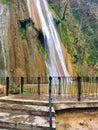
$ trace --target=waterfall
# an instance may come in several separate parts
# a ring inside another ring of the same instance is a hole
[[[6,59],[5,48],[4,44],[4,40],[1,36],[0,39],[0,41],[2,53],[3,57],[4,65],[4,73],[6,74],[7,73],[6,68],[7,68]]]
[[[2,71],[3,74],[7,74],[7,67],[6,56],[6,52],[5,45],[6,47],[5,42],[5,38],[3,37],[7,37],[5,35],[6,32],[4,31],[6,30],[5,25],[6,23],[5,18],[3,13],[5,12],[3,12],[5,7],[0,3],[0,42],[1,50],[3,61],[4,66],[4,70],[2,70],[0,68],[0,71]],[[4,72],[3,73],[3,71],[4,71]]]
[[[31,17],[31,13],[30,4],[30,0],[27,0],[27,4],[29,13],[30,19]]]
[[[64,76],[69,77],[69,74],[66,67],[64,58],[60,42],[58,35],[56,31],[54,21],[51,13],[48,7],[47,1],[45,0],[33,0],[38,14],[42,30],[44,37],[44,42],[45,46],[47,49],[49,53],[49,58],[46,58],[45,56],[45,61],[47,68],[49,74],[47,75],[56,76]],[[26,3],[30,5],[28,5],[29,12],[31,17],[30,6],[33,6],[29,3]]]

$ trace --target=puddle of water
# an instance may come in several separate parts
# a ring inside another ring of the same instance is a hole
[[[56,121],[57,126],[57,130],[98,130],[98,108],[92,108],[94,109],[89,108],[91,109],[72,109],[68,110],[60,111],[56,113],[57,117],[56,116],[57,123]]]

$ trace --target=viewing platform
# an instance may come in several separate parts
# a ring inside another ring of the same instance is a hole
[[[49,124],[49,96],[44,94],[39,95],[37,94],[16,94],[18,95],[13,95],[2,97],[0,97],[0,117],[3,117],[1,118],[0,119],[0,128],[4,128],[7,130],[7,129],[12,130],[12,129],[23,130],[33,130],[31,129],[38,130],[49,130],[50,125]],[[51,130],[55,130],[56,129],[55,118],[55,112],[59,110],[69,109],[74,108],[93,108],[98,107],[98,100],[88,100],[88,99],[80,101],[71,100],[67,99],[65,101],[65,97],[62,96],[62,99],[61,96],[52,96],[52,115],[53,129]]]
[[[87,99],[79,101],[72,99],[65,99],[65,97],[63,96],[52,96],[52,105],[55,111],[66,109],[75,108],[91,108],[96,107],[97,109],[98,105],[98,99],[92,100],[94,99],[89,98],[91,99]],[[16,94],[18,95],[14,95],[2,97],[0,98],[0,102],[4,102],[15,103],[20,103],[25,104],[25,100],[27,104],[27,101],[30,106],[30,104],[33,105],[33,104],[38,106],[42,105],[45,106],[49,106],[49,97],[48,95],[44,95],[30,94]]]
[[[1,90],[3,89],[4,91],[3,96],[1,93],[0,102],[0,116],[2,117],[0,120],[0,127],[5,128],[9,127],[7,128],[11,129],[16,128],[20,130],[26,130],[26,129],[30,130],[34,129],[35,130],[49,130],[50,128],[50,122],[52,121],[52,126],[53,130],[55,130],[56,129],[54,116],[56,111],[61,110],[75,108],[93,108],[98,107],[98,77],[74,77],[69,78],[63,77],[49,77],[49,79],[45,78],[39,78],[41,77],[27,79],[22,77],[20,78],[7,77],[5,80],[1,80]],[[50,116],[52,120],[50,121]],[[50,113],[50,109],[51,107],[51,111]]]

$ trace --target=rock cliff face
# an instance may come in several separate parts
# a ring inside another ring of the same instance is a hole
[[[1,68],[3,72],[6,68],[6,73],[9,75],[17,77],[24,76],[22,77],[40,76],[45,76],[45,65],[42,57],[38,50],[37,45],[39,41],[37,38],[37,33],[36,29],[32,28],[33,24],[32,22],[30,23],[26,0],[10,0],[8,4],[1,4],[2,15],[2,19],[5,21],[7,21],[4,27],[2,23],[2,31],[0,34],[1,38],[5,40],[3,40],[2,41],[3,46],[4,45],[4,53],[6,53],[8,54],[5,54],[6,63],[6,67],[5,69],[4,66],[4,59],[2,55],[4,55],[2,51],[0,58],[2,59],[1,61],[0,68]],[[4,36],[2,33],[4,30],[5,27],[6,29],[7,34],[4,32]],[[5,16],[7,15],[8,15],[8,17]],[[44,68],[43,70],[41,69]],[[4,7],[4,11],[3,9]],[[4,18],[7,17],[5,19]],[[6,43],[6,47],[5,45]],[[5,15],[4,14],[5,12]],[[7,62],[8,61],[10,62]],[[4,43],[3,42],[4,41]]]
[[[7,29],[6,29],[8,32],[7,38],[4,34],[4,38],[5,36],[7,40],[6,45],[7,45],[6,50],[4,49],[5,53],[6,51],[7,53],[5,57],[6,61],[10,61],[7,63],[6,64],[6,74],[16,77],[24,76],[22,77],[40,76],[47,76],[46,72],[46,68],[43,57],[45,50],[43,53],[43,49],[44,49],[41,44],[42,40],[41,35],[42,35],[40,29],[40,25],[41,24],[37,23],[36,9],[34,14],[34,9],[32,9],[32,14],[33,18],[31,21],[29,17],[28,10],[26,0],[11,0],[8,3],[2,4],[2,6],[6,6],[9,12],[8,17],[8,19],[7,24],[8,22]],[[4,61],[2,61],[3,65],[1,66],[4,66]],[[4,17],[3,14],[2,17]],[[3,69],[4,71],[4,68]]]
[[[34,7],[32,10],[32,14],[33,20],[30,19],[29,16],[26,0],[5,0],[5,2],[2,1],[4,0],[0,0],[0,73],[3,74],[19,77],[22,76],[26,77],[37,76],[46,76],[46,68],[43,57],[44,53],[46,53],[44,49],[42,44],[43,42],[43,37],[42,33],[40,29],[40,24],[37,19],[36,13],[36,9],[34,13]],[[91,75],[95,73],[97,76],[98,64],[98,48],[97,44],[98,40],[98,32],[98,19],[98,15],[97,0],[90,0],[92,1],[86,0],[47,0],[49,4],[49,7],[53,15],[57,29],[61,39],[62,45],[63,50],[67,67],[69,71],[70,75]]]
[[[10,60],[9,58],[10,64],[10,71],[13,76],[26,76],[29,71],[30,67],[28,67],[27,66],[28,70],[26,70],[26,66],[30,65],[30,61],[28,56],[28,51],[32,48],[28,48],[28,45],[26,40],[25,39],[21,39],[19,29],[19,20],[23,21],[27,19],[28,19],[27,8],[26,9],[26,4],[24,4],[25,1],[21,2],[23,1],[19,0],[21,1],[14,0],[10,1],[9,6],[10,13],[9,30],[9,35],[8,39],[9,43],[9,56]],[[27,63],[26,61],[27,59]]]

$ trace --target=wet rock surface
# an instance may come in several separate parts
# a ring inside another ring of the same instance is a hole
[[[90,109],[86,108],[88,109],[84,108],[86,109],[72,109],[66,110],[62,112],[57,112],[57,130],[98,130],[98,108],[88,108]]]
[[[17,130],[15,129],[20,130],[49,130],[50,125],[49,120],[49,108],[46,102],[45,103],[41,101],[37,102],[39,101],[29,100],[23,99],[24,100],[20,99],[12,99],[12,97],[9,98],[7,97],[3,98],[1,98],[0,101],[0,130],[6,129],[6,130],[10,129],[9,130],[13,129],[11,130]],[[55,129],[55,122],[53,117],[53,130]],[[54,109],[52,109],[53,114],[54,116]],[[36,104],[40,104],[38,105]]]

